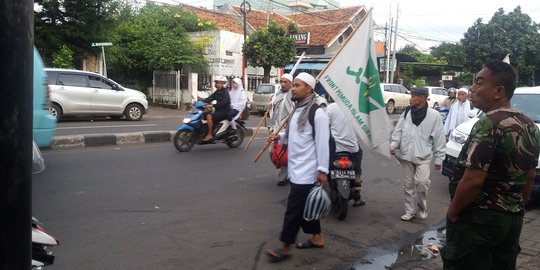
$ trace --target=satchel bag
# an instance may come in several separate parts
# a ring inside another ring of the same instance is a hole
[[[287,145],[282,145],[279,141],[275,141],[271,149],[271,160],[275,167],[279,169],[283,166],[287,166],[288,160],[287,149]]]

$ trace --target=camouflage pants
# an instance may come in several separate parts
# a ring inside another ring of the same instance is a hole
[[[474,270],[503,269],[508,270],[515,269],[517,256],[520,250],[519,245],[519,240],[523,222],[523,214],[514,214],[502,213],[489,210],[468,209],[461,213],[457,222],[453,223],[447,219],[446,239],[446,246],[441,250],[441,254],[445,270],[452,270],[457,269],[461,270],[474,269]]]

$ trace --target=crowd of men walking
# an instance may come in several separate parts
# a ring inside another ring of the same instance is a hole
[[[517,85],[517,73],[510,64],[500,61],[490,61],[478,72],[470,89],[462,88],[451,92],[444,105],[450,108],[444,124],[439,112],[429,107],[427,101],[429,93],[420,87],[411,90],[410,105],[400,116],[390,138],[390,154],[395,156],[403,170],[404,213],[400,218],[406,222],[416,218],[425,219],[428,215],[427,195],[429,191],[432,161],[436,170],[440,170],[445,156],[446,139],[455,127],[467,120],[472,105],[486,114],[475,124],[458,157],[454,173],[449,184],[450,204],[447,214],[446,243],[441,253],[445,269],[515,269],[524,214],[524,203],[528,200],[536,174],[536,168],[540,151],[540,133],[534,122],[522,113],[511,107],[510,100]],[[286,165],[280,167],[278,186],[290,186],[280,239],[282,244],[279,248],[267,250],[266,254],[275,263],[290,258],[293,244],[297,249],[323,248],[325,243],[319,219],[307,220],[302,216],[308,195],[315,185],[328,185],[329,161],[332,152],[343,151],[354,153],[357,170],[357,187],[362,186],[361,169],[362,152],[355,133],[340,107],[333,102],[324,109],[317,104],[315,91],[316,79],[308,73],[300,73],[294,78],[288,73],[280,78],[281,89],[275,94],[269,107],[272,122],[269,142],[287,145],[288,159]],[[296,238],[300,229],[313,237],[297,243]],[[358,199],[354,205],[365,205],[364,200]],[[333,150],[329,143],[330,137],[336,142]],[[311,116],[312,109],[316,112]]]

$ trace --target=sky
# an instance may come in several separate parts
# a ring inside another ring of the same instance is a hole
[[[505,13],[512,11],[519,5],[524,13],[528,14],[535,22],[540,23],[540,1],[536,0],[460,0],[447,1],[405,0],[400,1],[368,0],[337,0],[341,7],[365,5],[367,9],[373,8],[373,16],[377,27],[375,31],[376,39],[384,40],[384,25],[390,22],[390,14],[394,19],[393,24],[395,24],[398,3],[399,7],[397,50],[410,43],[420,50],[427,53],[430,47],[435,46],[443,42],[458,42],[466,31],[480,17],[484,23],[488,23],[494,13],[500,8],[504,9]],[[197,6],[212,7],[213,0],[169,0],[169,1]],[[249,1],[268,1],[266,0],[246,0]]]

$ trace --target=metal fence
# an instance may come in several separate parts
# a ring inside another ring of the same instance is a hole
[[[180,107],[187,103],[191,103],[191,96],[188,89],[188,74],[184,73],[181,71],[154,71],[153,74],[152,102],[157,104]]]

